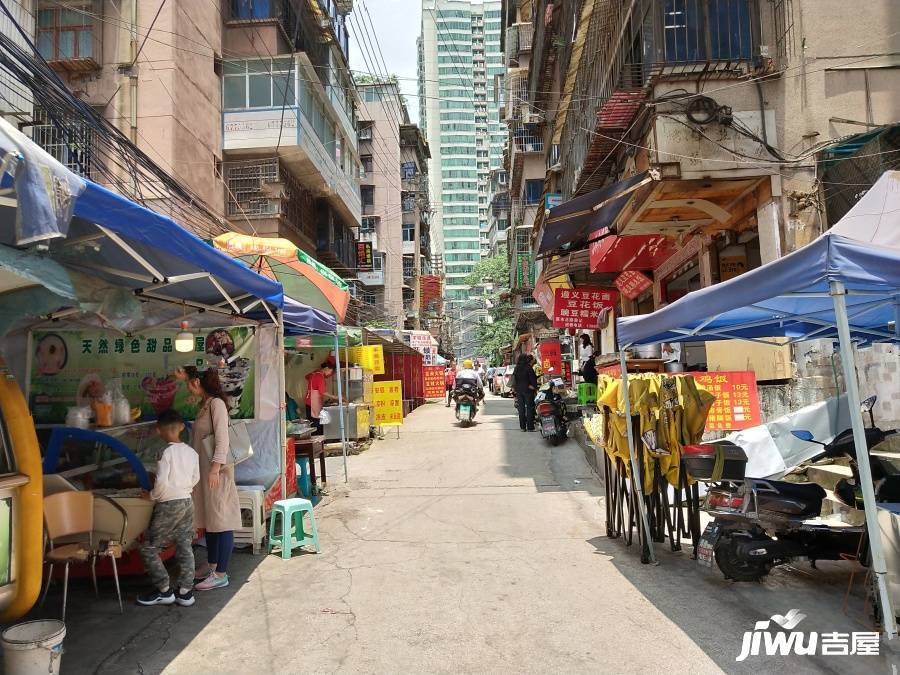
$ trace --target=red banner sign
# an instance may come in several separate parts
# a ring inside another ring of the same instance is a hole
[[[628,299],[634,300],[646,290],[651,287],[653,282],[645,275],[638,271],[633,270],[629,270],[621,273],[613,282],[617,289]]]
[[[559,341],[546,341],[538,344],[538,349],[540,357],[540,363],[544,373],[552,372],[556,377],[562,373],[561,348]]]
[[[689,373],[694,377],[697,384],[715,396],[716,400],[709,413],[705,427],[707,431],[728,431],[744,429],[762,424],[762,420],[755,375],[754,371],[732,371],[728,372],[703,372]]]
[[[423,366],[422,370],[423,376],[424,399],[441,399],[445,396],[444,366]]]
[[[617,291],[606,288],[581,288],[563,289],[556,289],[554,299],[553,326],[557,328],[590,329],[596,329],[598,325],[598,318],[601,311],[606,308],[614,308],[617,298]]]

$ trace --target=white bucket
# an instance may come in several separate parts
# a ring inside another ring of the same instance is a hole
[[[34,620],[12,626],[3,631],[0,640],[3,649],[5,672],[9,675],[29,675],[48,674],[55,675],[59,672],[66,630],[64,622],[59,620]]]

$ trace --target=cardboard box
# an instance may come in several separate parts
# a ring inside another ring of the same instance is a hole
[[[777,347],[743,340],[726,340],[705,342],[708,371],[755,371],[757,382],[790,379],[793,374],[790,345],[784,344],[787,338],[772,338],[771,342],[781,342]]]

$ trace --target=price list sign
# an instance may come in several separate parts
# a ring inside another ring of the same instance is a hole
[[[762,424],[761,413],[757,390],[755,374],[753,371],[731,371],[727,372],[703,372],[691,373],[698,385],[714,395],[716,399],[707,418],[706,431],[728,431],[744,429]]]
[[[423,380],[424,398],[429,399],[443,399],[445,393],[444,366],[423,366]]]
[[[605,288],[577,288],[567,289],[559,288],[555,290],[553,320],[553,326],[557,328],[586,329],[597,329],[599,313],[604,309],[614,307],[617,300],[617,290]]]
[[[638,271],[630,270],[621,273],[613,282],[617,289],[628,299],[633,300],[640,296],[643,292],[651,287],[653,282],[645,275]]]
[[[398,426],[403,423],[402,400],[402,383],[398,380],[382,381],[373,383],[374,425],[379,426]]]

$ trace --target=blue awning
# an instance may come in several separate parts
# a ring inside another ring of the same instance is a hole
[[[322,311],[299,302],[289,297],[284,297],[283,318],[286,336],[292,336],[316,334],[334,334],[337,330],[336,320],[334,316]],[[256,309],[250,316],[252,318],[265,319],[264,312]]]
[[[617,338],[620,346],[675,341],[700,341],[738,338],[787,337],[793,341],[837,337],[835,312],[830,294],[832,282],[840,282],[845,290],[851,337],[862,342],[900,341],[900,170],[885,173],[840,222],[828,232],[806,246],[784,257],[732,279],[688,294],[670,305],[650,314],[617,319]]]
[[[604,228],[610,227],[629,201],[631,193],[655,179],[648,172],[644,172],[570,200],[550,210],[550,216],[544,221],[543,231],[536,251],[537,255],[543,255],[559,249],[571,243],[589,239],[591,234],[598,233]]]

